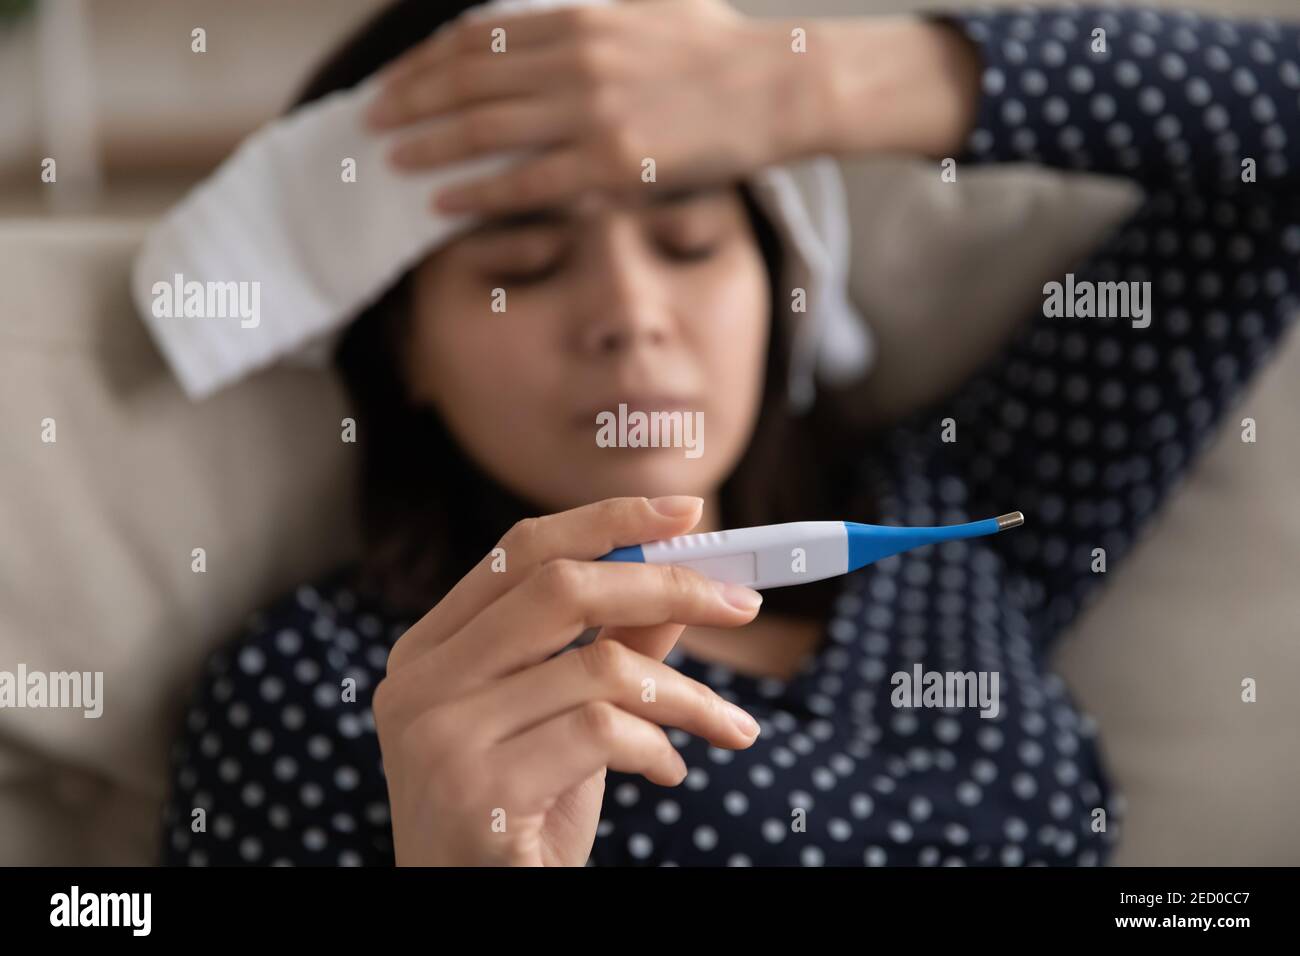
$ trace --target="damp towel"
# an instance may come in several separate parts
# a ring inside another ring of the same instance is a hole
[[[447,186],[500,171],[524,156],[522,151],[492,155],[415,173],[394,171],[385,159],[395,140],[413,132],[410,128],[378,136],[365,128],[363,116],[378,87],[373,78],[352,89],[329,95],[259,129],[150,230],[133,266],[132,291],[136,306],[186,394],[195,401],[280,360],[322,364],[341,329],[425,256],[475,222],[472,217],[432,211],[430,197]],[[784,254],[783,287],[806,290],[806,313],[791,313],[790,299],[773,305],[793,326],[789,400],[795,409],[806,409],[815,398],[815,379],[840,383],[866,374],[875,355],[871,333],[848,299],[849,233],[843,184],[836,163],[824,156],[795,165],[763,169],[746,180],[780,236]],[[463,15],[484,18],[597,0],[493,0]],[[242,291],[244,304],[257,303],[256,317],[232,309]],[[344,181],[346,161],[355,162],[355,181]]]

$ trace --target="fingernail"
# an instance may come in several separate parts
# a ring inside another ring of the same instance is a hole
[[[762,597],[760,593],[742,585],[714,580],[714,586],[724,601],[737,609],[748,612],[756,610],[762,604]]]
[[[676,755],[679,776],[677,781],[677,785],[681,784],[689,774],[689,769],[680,754]]]
[[[756,720],[744,710],[737,706],[728,704],[733,722],[738,729],[748,738],[752,738],[758,735],[760,728]]]
[[[696,496],[680,495],[669,495],[649,499],[649,503],[656,511],[665,516],[679,517],[691,513],[699,507],[702,499]]]

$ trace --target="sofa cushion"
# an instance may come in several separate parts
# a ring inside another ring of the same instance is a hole
[[[287,588],[345,559],[355,548],[349,445],[340,440],[343,397],[332,377],[280,368],[199,405],[185,401],[132,310],[128,289],[129,264],[145,224],[7,222],[0,231],[0,443],[0,527],[6,529],[0,547],[0,670],[103,671],[103,714],[97,720],[69,710],[6,709],[0,717],[0,842],[5,863],[141,863],[153,859],[157,811],[164,792],[166,747],[202,655],[237,629],[249,612]],[[192,571],[195,548],[205,549],[206,571]],[[46,419],[53,420],[53,442],[42,441]]]

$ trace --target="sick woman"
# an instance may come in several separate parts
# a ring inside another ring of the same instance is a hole
[[[1300,28],[1190,14],[1076,7],[919,17],[757,20],[710,0],[568,6],[440,27],[466,6],[409,0],[390,6],[341,47],[305,87],[300,106],[383,73],[368,121],[373,134],[410,131],[389,161],[410,172],[511,149],[531,151],[526,162],[429,197],[430,208],[474,214],[483,223],[429,254],[349,325],[334,358],[356,410],[362,458],[360,559],[263,610],[204,670],[177,744],[162,842],[168,863],[282,865],[1103,865],[1122,833],[1123,802],[1109,782],[1097,731],[1048,664],[1057,640],[1114,575],[1288,328],[1300,286]],[[744,182],[757,169],[818,156],[854,157],[902,153],[956,171],[1009,162],[1125,177],[1143,189],[1140,208],[1072,271],[1074,283],[1150,282],[1150,319],[1031,313],[953,386],[891,423],[873,422],[870,381],[889,381],[888,357],[867,383],[820,389],[810,410],[789,408],[790,308],[774,232]],[[669,566],[592,560],[615,548],[696,532],[811,519],[942,525],[1015,510],[1026,524],[1008,534],[917,549],[824,582],[757,592]],[[703,412],[707,452],[694,460],[675,447],[598,447],[594,416],[623,404],[634,410]],[[894,707],[890,677],[920,671],[998,673],[1001,701],[993,719],[973,707]],[[667,189],[638,189],[647,156]],[[504,313],[484,309],[497,288],[509,298]],[[493,27],[505,27],[507,53],[493,53]]]

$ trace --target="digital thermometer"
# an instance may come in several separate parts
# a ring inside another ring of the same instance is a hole
[[[713,579],[760,589],[796,585],[848,573],[883,558],[928,544],[992,534],[1024,524],[1023,513],[1014,512],[997,517],[963,524],[935,527],[893,527],[838,521],[797,522],[692,534],[613,550],[597,560],[668,564],[687,567]]]

